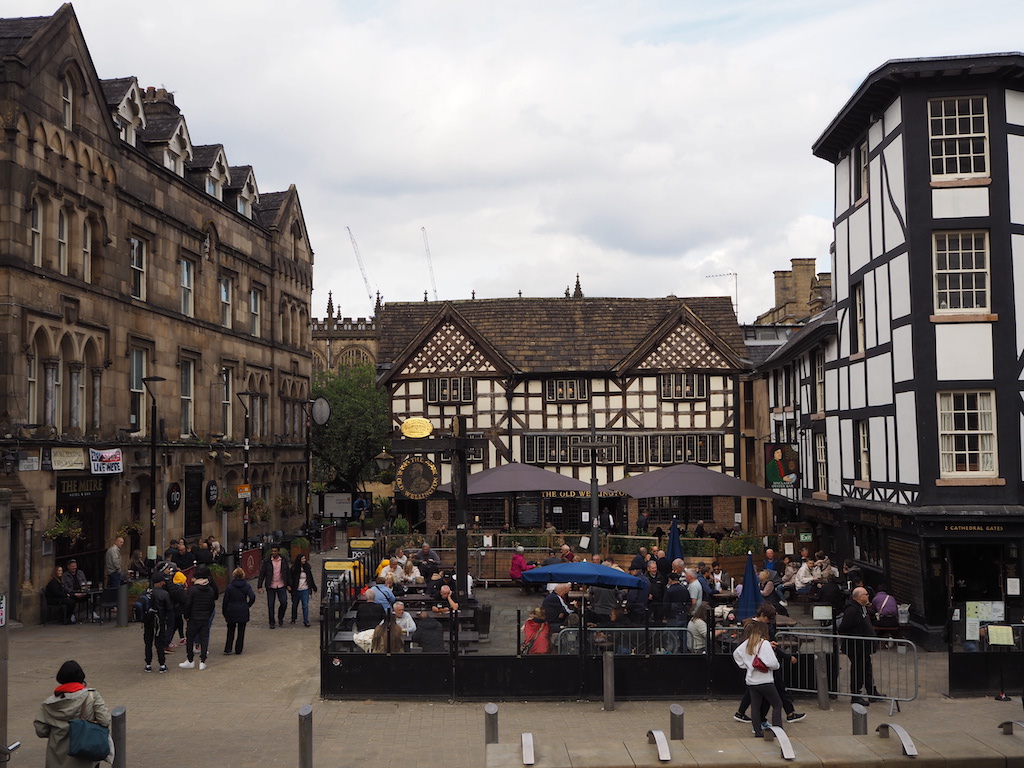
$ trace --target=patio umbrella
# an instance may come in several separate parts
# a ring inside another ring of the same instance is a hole
[[[683,557],[677,518],[673,517],[668,536],[668,541],[666,555],[670,563]]]
[[[634,498],[647,498],[667,496],[723,496],[769,498],[782,498],[770,490],[729,475],[692,464],[678,464],[615,481],[602,486],[602,490],[621,491]]]
[[[758,578],[753,561],[752,554],[749,550],[744,573],[742,592],[738,601],[736,612],[736,618],[741,621],[752,617],[763,600],[760,589]]]
[[[641,586],[640,579],[620,570],[611,567],[589,562],[568,562],[539,567],[523,572],[522,577],[525,582],[557,582],[627,588],[637,588]]]
[[[469,495],[485,495],[514,492],[559,491],[587,491],[589,495],[590,483],[537,467],[513,462],[495,467],[470,475],[467,480],[468,491]],[[451,483],[437,487],[439,492],[451,493]]]

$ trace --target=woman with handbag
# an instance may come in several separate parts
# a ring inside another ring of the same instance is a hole
[[[763,727],[759,715],[762,709],[762,700],[767,700],[772,707],[772,725],[782,726],[783,704],[774,682],[773,671],[781,666],[769,641],[769,629],[767,624],[757,621],[747,621],[743,635],[733,654],[734,660],[739,668],[746,670],[745,679],[751,699],[751,713],[755,716],[752,722],[754,737],[763,738]]]
[[[112,743],[109,736],[111,717],[105,702],[95,689],[86,687],[84,671],[76,661],[70,660],[62,665],[56,676],[58,685],[51,696],[44,701],[34,723],[37,736],[48,739],[45,768],[93,768],[112,753]]]

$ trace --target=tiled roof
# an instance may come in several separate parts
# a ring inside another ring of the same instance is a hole
[[[216,160],[219,152],[223,150],[223,144],[214,144],[210,145],[193,145],[193,159],[189,162],[187,166],[189,170],[207,170],[211,168]]]
[[[20,51],[25,43],[52,17],[33,17],[0,19],[0,56],[14,54]]]
[[[516,368],[525,372],[535,372],[611,370],[646,340],[652,332],[672,314],[686,307],[704,323],[740,358],[746,358],[746,349],[729,297],[678,298],[670,297],[659,299],[618,298],[518,298],[469,300],[449,302],[462,318]],[[435,302],[387,303],[376,320],[380,329],[379,362],[392,363],[441,309],[443,304]]]
[[[225,187],[230,190],[240,190],[248,178],[253,172],[252,166],[248,165],[243,165],[239,166],[229,166],[230,181]]]
[[[836,333],[837,322],[837,305],[833,305],[813,318],[805,325],[793,334],[783,345],[773,348],[772,352],[765,360],[757,364],[767,370],[784,363],[800,354],[822,337]]]
[[[143,130],[139,131],[139,138],[145,143],[165,142],[170,140],[183,118],[179,115],[158,115],[147,118],[147,127]]]
[[[127,92],[135,80],[134,76],[121,78],[106,79],[99,81],[105,98],[106,104],[111,107],[115,107],[119,105]]]
[[[289,192],[272,192],[260,194],[258,203],[255,211],[258,223],[264,226],[269,226],[275,223],[278,214]]]

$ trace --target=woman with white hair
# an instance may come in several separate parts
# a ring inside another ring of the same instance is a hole
[[[530,570],[535,566],[528,564],[524,555],[525,549],[521,545],[516,547],[515,553],[512,556],[509,573],[513,582],[522,585],[523,581],[522,576],[523,572]]]

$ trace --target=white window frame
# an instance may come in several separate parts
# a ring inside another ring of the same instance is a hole
[[[662,400],[702,400],[707,398],[708,384],[709,375],[697,373],[664,373],[659,376],[659,389]]]
[[[942,478],[973,477],[996,477],[998,473],[995,398],[994,390],[953,390],[938,392],[939,471]]]
[[[550,379],[545,384],[545,399],[549,402],[586,402],[589,398],[588,380],[581,378],[573,378],[571,379]]]
[[[825,354],[823,349],[817,349],[814,354],[815,412],[821,413],[825,411]]]
[[[860,282],[852,286],[851,295],[851,335],[851,354],[863,354],[866,350],[866,336],[864,284]]]
[[[74,125],[74,86],[69,76],[65,75],[60,78],[60,90],[61,98],[63,127],[68,130],[72,129]]]
[[[88,283],[92,283],[92,223],[87,217],[83,219],[82,236],[82,279]]]
[[[196,267],[195,263],[188,259],[182,258],[180,261],[180,287],[181,309],[182,314],[190,317],[194,317],[195,309],[194,284]]]
[[[470,377],[435,377],[426,380],[426,402],[430,404],[463,403],[471,403],[475,401],[475,380]]]
[[[188,438],[194,433],[195,413],[194,407],[195,381],[195,361],[190,358],[182,358],[179,365],[180,371],[180,434],[182,438]]]
[[[868,185],[870,156],[868,142],[866,138],[856,146],[853,156],[852,176],[854,181],[853,196],[855,204],[868,198],[869,189]]]
[[[827,441],[825,432],[817,432],[815,436],[816,468],[817,482],[817,489],[818,491],[827,493],[828,483],[828,468]]]
[[[68,228],[68,218],[66,213],[63,208],[59,208],[57,218],[57,263],[58,271],[63,275],[67,275],[69,270]]]
[[[249,291],[249,327],[250,335],[256,337],[260,337],[262,332],[261,312],[262,296],[260,289],[254,288]]]
[[[226,438],[232,436],[233,400],[232,402],[233,388],[233,369],[229,368],[222,368],[222,392],[221,409],[222,427],[223,433]]]
[[[869,422],[865,420],[856,421],[856,435],[857,443],[855,456],[857,473],[857,479],[863,481],[870,481],[870,449]]]
[[[227,328],[232,328],[232,308],[233,289],[232,278],[225,276],[221,276],[218,281],[219,288],[220,310],[220,318],[221,326]]]
[[[43,216],[42,205],[38,197],[34,197],[32,201],[30,229],[31,227],[31,240],[32,262],[35,267],[42,267],[43,255],[42,220]]]
[[[146,288],[147,254],[147,242],[141,238],[133,235],[128,237],[131,274],[130,289],[132,297],[141,301],[145,301],[147,292]]]
[[[936,314],[973,314],[989,312],[991,307],[990,246],[988,230],[935,231],[932,238],[933,244],[934,307]],[[974,260],[969,268],[964,267],[965,258]],[[976,266],[980,258],[985,263],[981,269]],[[957,263],[957,268],[949,268],[952,261]],[[951,307],[950,303],[959,303],[958,307]],[[984,299],[979,302],[979,295]]]
[[[26,373],[27,389],[26,393],[27,409],[27,418],[30,423],[40,423],[38,410],[39,405],[38,368],[38,357],[34,354],[27,355],[26,366]]]
[[[129,423],[130,427],[138,429],[137,436],[143,436],[147,435],[147,420],[145,403],[146,397],[145,387],[143,380],[147,375],[148,356],[147,350],[141,347],[131,347],[129,351],[129,381],[130,403]]]
[[[929,99],[928,107],[929,142],[931,177],[934,181],[958,180],[976,178],[989,178],[990,172],[987,110],[987,96],[971,96],[949,97]]]

